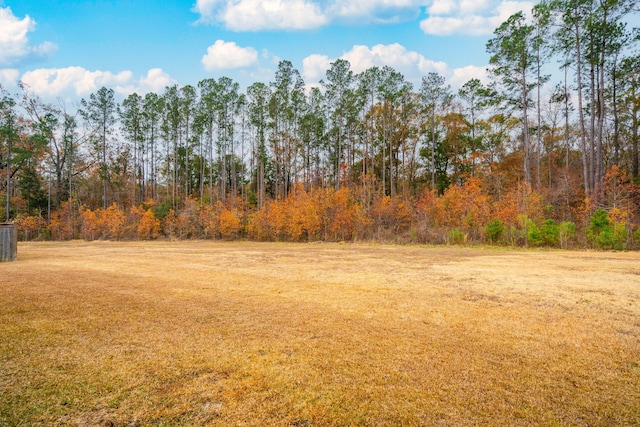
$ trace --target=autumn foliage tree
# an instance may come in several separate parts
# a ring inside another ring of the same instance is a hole
[[[158,93],[132,94],[119,104],[114,90],[103,87],[83,101],[76,116],[25,93],[16,99],[0,88],[0,216],[18,222],[21,239],[251,239],[302,242],[370,240],[400,242],[471,244],[484,243],[529,246],[574,246],[613,247],[599,244],[594,230],[607,220],[625,249],[636,247],[640,238],[640,202],[638,194],[639,122],[638,38],[624,24],[633,21],[639,11],[631,0],[594,1],[540,0],[532,12],[518,10],[497,28],[487,46],[493,83],[487,86],[472,78],[456,92],[449,85],[455,81],[435,73],[408,78],[390,66],[374,66],[357,73],[346,58],[333,61],[319,85],[306,92],[303,76],[290,61],[282,60],[271,83],[253,83],[244,93],[231,77],[207,78],[194,85],[171,85]],[[563,80],[549,85],[543,71]],[[557,59],[560,73],[552,73]]]
[[[434,221],[436,225],[447,230],[457,230],[465,235],[479,239],[484,229],[490,218],[490,199],[481,187],[481,181],[477,178],[470,178],[464,184],[451,186],[446,190],[442,196],[438,198],[435,204],[434,217]]]

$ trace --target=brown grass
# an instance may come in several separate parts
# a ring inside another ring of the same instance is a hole
[[[179,242],[127,243],[21,243],[18,262],[0,264],[0,425],[289,425],[293,426],[354,425],[509,425],[640,425],[640,253],[537,252],[484,249],[403,247],[370,245]]]

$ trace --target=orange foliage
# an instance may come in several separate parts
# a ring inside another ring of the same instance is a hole
[[[158,238],[161,230],[160,223],[151,209],[144,207],[154,205],[146,203],[137,207],[133,207],[126,213],[114,203],[109,208],[92,210],[82,206],[79,217],[80,223],[80,236],[86,240],[105,239],[109,240],[132,239],[150,240]],[[73,230],[58,225],[58,221],[73,212],[59,211],[52,221],[52,232],[57,234],[68,233]]]
[[[321,207],[322,191],[307,193],[302,185],[296,185],[293,190],[284,200],[276,201],[267,201],[261,210],[251,215],[248,222],[247,231],[250,237],[262,240],[277,240],[300,241],[305,238],[309,240],[317,238],[322,225],[320,211]]]
[[[415,210],[416,216],[419,222],[428,226],[434,224],[435,219],[438,215],[437,210],[437,203],[438,197],[436,191],[426,188],[417,200],[415,204]]]
[[[317,192],[309,194],[301,184],[297,184],[294,189],[284,201],[282,204],[283,212],[280,214],[287,218],[284,222],[284,232],[288,240],[299,241],[304,239],[311,240],[317,238],[322,226],[320,210],[322,202],[321,192]]]
[[[622,208],[614,207],[607,212],[607,217],[609,221],[615,224],[619,224],[630,225],[631,221],[631,214],[628,209]]]
[[[219,214],[216,208],[208,204],[202,206],[199,212],[199,221],[202,227],[202,233],[204,238],[215,238],[219,231]]]
[[[349,189],[345,187],[337,191],[330,189],[316,189],[308,192],[299,184],[284,200],[274,201],[267,201],[261,210],[254,213],[249,217],[247,232],[249,237],[261,240],[282,240],[293,241],[310,240],[321,238],[323,229],[329,232],[331,236],[324,235],[325,239],[349,240],[361,235],[370,221],[364,214],[361,206],[354,199]]]
[[[334,239],[339,240],[350,240],[362,235],[363,231],[370,222],[369,218],[364,215],[362,207],[356,201],[348,188],[343,187],[336,191],[332,190],[327,190],[327,203],[326,208],[329,230],[333,235]]]
[[[470,232],[481,230],[490,221],[489,197],[481,187],[481,181],[477,178],[470,178],[462,185],[450,186],[436,202],[435,221],[438,225],[453,229],[456,228]]]
[[[543,211],[542,197],[527,183],[520,183],[505,193],[500,200],[497,200],[493,205],[494,214],[492,219],[497,219],[510,226],[518,226],[522,217],[525,216],[534,221],[539,222],[544,218]]]
[[[143,240],[149,240],[156,239],[160,235],[161,227],[160,221],[156,217],[151,209],[147,209],[142,205],[131,208],[129,214],[129,226],[132,230],[132,234],[138,239]]]
[[[127,214],[115,204],[106,209],[91,210],[83,207],[78,214],[74,203],[65,203],[52,217],[50,228],[52,237],[56,239],[73,238],[79,229],[82,237],[88,240],[129,238],[145,240],[158,238],[161,233],[170,238],[214,238],[234,239],[245,235],[251,239],[293,241],[375,239],[403,236],[417,242],[440,243],[454,241],[482,241],[485,227],[491,220],[499,220],[507,227],[508,241],[514,244],[526,244],[536,225],[540,228],[545,217],[544,198],[527,184],[522,182],[502,192],[493,200],[490,194],[492,182],[471,176],[464,184],[449,186],[441,196],[427,189],[414,201],[400,196],[381,196],[375,188],[351,188],[346,185],[339,189],[314,187],[309,190],[298,183],[284,199],[267,200],[260,210],[246,214],[247,204],[240,198],[229,198],[228,203],[202,204],[188,198],[179,210],[171,210],[162,221],[157,220],[152,209],[153,201],[128,209]],[[629,232],[637,228],[636,220],[640,215],[638,199],[640,191],[624,172],[612,167],[606,174],[599,197],[585,200],[580,215],[587,222],[594,208],[602,206],[607,210],[610,221],[615,224],[624,224]],[[43,227],[36,218],[19,217],[22,239],[35,238]],[[78,218],[78,225],[74,225],[74,218]]]
[[[250,238],[258,240],[268,240],[272,239],[270,232],[267,226],[267,221],[266,214],[267,204],[265,204],[260,211],[255,212],[249,216],[247,226],[247,233]]]
[[[89,241],[94,240],[99,238],[101,234],[101,229],[102,227],[100,222],[99,217],[95,212],[83,206],[80,216],[81,224],[81,235],[83,239]]]
[[[178,218],[175,211],[171,208],[169,212],[161,222],[162,232],[168,237],[173,239],[177,237],[178,223]]]
[[[613,166],[606,173],[603,179],[603,206],[608,212],[609,218],[612,222],[632,226],[637,215],[640,214],[640,190],[637,185],[633,182],[625,170],[620,170],[617,166]]]
[[[176,234],[179,239],[197,238],[202,237],[201,229],[202,230],[200,219],[200,207],[197,201],[191,198],[186,198],[184,207],[178,213],[176,223]]]
[[[287,218],[284,203],[281,201],[272,201],[265,204],[266,212],[266,218],[268,227],[271,231],[273,238],[280,240],[286,238],[285,230]]]
[[[221,236],[228,239],[238,237],[242,228],[242,222],[241,217],[237,209],[231,209],[223,206],[219,216],[219,221],[220,225],[219,228]]]
[[[306,234],[309,241],[319,239],[323,224],[322,219],[322,214],[321,210],[324,203],[324,195],[322,191],[318,189],[312,189],[310,193],[303,192],[302,197],[301,205],[302,215],[302,229]],[[301,185],[300,189],[304,189]]]
[[[160,221],[156,217],[152,210],[147,210],[142,217],[138,226],[138,237],[144,240],[155,239],[159,236],[161,227],[160,226]]]
[[[304,228],[304,209],[305,199],[308,199],[308,195],[302,186],[298,185],[288,196],[281,205],[281,213],[282,217],[286,217],[286,221],[278,221],[283,223],[283,230],[288,239],[294,241],[298,241],[302,240],[305,231]]]
[[[17,227],[18,237],[20,240],[27,241],[39,238],[42,230],[44,229],[46,222],[41,216],[27,215],[20,214],[16,217],[14,221]]]
[[[101,220],[103,227],[103,238],[118,240],[122,238],[124,233],[127,222],[125,213],[120,209],[116,203],[114,203],[106,209],[108,210],[100,210],[101,216]]]
[[[370,213],[372,222],[377,229],[384,229],[396,233],[407,230],[411,225],[414,216],[410,205],[400,196],[393,197],[387,196],[376,197],[373,202]]]
[[[55,240],[67,240],[75,238],[80,227],[80,213],[78,205],[73,199],[62,203],[60,207],[56,211],[52,213],[49,228],[51,234],[51,238]]]

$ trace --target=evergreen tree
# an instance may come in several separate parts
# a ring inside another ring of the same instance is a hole
[[[114,90],[103,87],[96,92],[90,95],[89,100],[83,99],[81,101],[82,108],[80,112],[91,128],[92,132],[99,136],[101,156],[100,163],[100,173],[103,183],[103,208],[106,210],[108,206],[108,194],[107,196],[109,176],[107,161],[107,137],[111,130],[115,122],[116,104],[115,99]]]
[[[522,134],[524,158],[523,165],[524,178],[527,183],[532,183],[531,164],[531,150],[529,112],[531,101],[531,91],[536,85],[533,75],[536,69],[536,61],[534,40],[535,32],[534,26],[527,23],[525,16],[521,11],[510,17],[494,31],[494,37],[487,44],[487,51],[492,55],[489,62],[492,66],[490,70],[493,76],[501,83],[505,100],[508,105],[520,111],[522,122]]]

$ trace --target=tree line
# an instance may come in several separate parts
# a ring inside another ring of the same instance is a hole
[[[497,28],[488,43],[490,84],[472,78],[455,92],[438,73],[428,73],[417,88],[392,67],[373,67],[356,74],[347,60],[334,60],[320,84],[309,88],[291,62],[281,60],[271,83],[253,82],[245,91],[229,77],[202,80],[196,85],[166,87],[162,93],[132,94],[117,103],[114,90],[104,87],[82,100],[77,110],[43,102],[24,85],[21,94],[11,95],[3,90],[0,99],[0,131],[3,205],[1,215],[22,225],[22,238],[156,238],[162,235],[172,237],[308,240],[392,239],[423,242],[481,241],[558,246],[561,239],[540,239],[537,234],[563,228],[576,244],[623,247],[635,246],[640,212],[639,178],[640,62],[637,29],[628,28],[627,22],[640,11],[632,0],[544,0],[528,14],[517,12]],[[105,224],[122,222],[121,230],[115,233]],[[608,239],[608,244],[595,243],[604,229]],[[136,228],[144,217],[148,223],[143,234]],[[69,230],[58,231],[66,220]],[[604,224],[601,231],[592,221]]]

